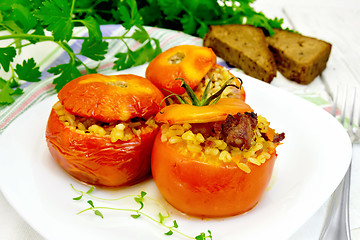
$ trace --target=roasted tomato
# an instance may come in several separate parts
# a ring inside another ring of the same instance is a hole
[[[150,165],[151,151],[154,139],[158,131],[158,127],[153,117],[159,109],[159,105],[164,97],[162,93],[147,79],[133,75],[106,76],[98,74],[92,74],[83,76],[68,83],[58,94],[59,101],[53,106],[47,123],[46,136],[48,147],[53,158],[72,176],[79,180],[90,184],[111,187],[133,184],[142,180],[150,175]]]
[[[146,78],[155,84],[159,89],[163,91],[164,95],[169,95],[169,92],[162,89],[165,89],[177,94],[182,94],[186,91],[180,86],[182,82],[175,79],[182,78],[192,89],[196,87],[206,74],[216,63],[216,56],[210,48],[190,45],[181,45],[169,49],[160,54],[150,62],[146,70]]]
[[[223,217],[235,215],[245,212],[253,208],[260,199],[271,177],[276,157],[275,151],[265,163],[258,166],[254,164],[248,164],[251,172],[247,173],[242,170],[233,162],[226,163],[208,162],[199,160],[197,156],[190,154],[188,155],[180,153],[176,145],[161,141],[161,134],[158,134],[155,140],[152,155],[152,171],[154,180],[159,190],[165,199],[173,206],[182,212],[190,215],[210,217]]]
[[[159,190],[165,199],[173,206],[186,214],[210,217],[224,217],[243,213],[253,208],[260,199],[271,177],[275,160],[277,156],[276,148],[284,138],[284,134],[278,134],[269,126],[269,122],[263,117],[254,113],[248,105],[239,99],[222,98],[215,104],[204,106],[195,106],[187,104],[174,104],[166,107],[156,115],[155,120],[162,124],[161,129],[157,136],[153,147],[151,163],[153,178]]]
[[[240,79],[235,77],[229,70],[224,67],[220,65],[216,64],[207,72],[205,76],[200,82],[194,89],[195,94],[200,98],[201,98],[206,86],[211,79],[212,83],[209,93],[211,95],[217,91],[230,79],[231,79],[230,83],[236,86],[236,87],[227,88],[222,94],[222,98],[237,98],[245,101],[246,96],[244,88]],[[185,92],[184,96],[187,94]]]

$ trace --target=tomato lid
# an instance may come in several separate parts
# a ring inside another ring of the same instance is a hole
[[[167,106],[160,111],[155,117],[155,121],[162,123],[174,124],[193,123],[203,123],[221,121],[225,120],[229,113],[233,115],[238,113],[253,112],[253,109],[247,104],[243,101],[239,99],[229,98],[220,98],[216,104],[204,106],[196,106],[188,104],[174,104]]]
[[[126,121],[136,117],[140,117],[147,118],[157,113],[159,109],[159,105],[164,97],[158,88],[148,80],[142,77],[130,74],[122,75],[114,75],[108,76],[100,74],[88,74],[80,77],[71,81],[62,88],[58,94],[58,98],[66,110],[75,115],[92,118],[103,122]]]
[[[192,89],[196,87],[209,70],[216,64],[216,56],[211,48],[191,45],[181,45],[169,49],[161,53],[150,62],[146,70],[146,78],[156,85],[165,95],[169,95],[170,93],[162,89],[165,89],[177,94],[181,94],[186,93],[184,89],[180,87],[181,81],[174,80],[177,78],[183,78],[185,81]]]

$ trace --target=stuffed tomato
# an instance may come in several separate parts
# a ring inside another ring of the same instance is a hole
[[[231,83],[239,87],[240,88],[229,88],[223,93],[222,97],[226,97],[237,98],[245,100],[245,92],[241,85],[240,81],[225,68],[217,64],[216,63],[216,56],[211,48],[189,45],[180,45],[169,49],[160,54],[150,62],[146,70],[146,78],[152,82],[166,95],[173,93],[181,95],[181,94],[185,94],[185,90],[181,87],[181,83],[178,79],[184,80],[195,92],[201,99],[201,95],[209,81],[212,81],[213,83],[209,92],[211,94],[216,92],[222,87],[224,83],[231,79]]]
[[[248,105],[239,99],[222,98],[215,104],[207,106],[194,106],[186,104],[176,104],[165,107],[155,118],[157,122],[162,123],[161,129],[156,138],[153,148],[151,165],[154,180],[163,197],[174,207],[182,212],[190,215],[210,217],[224,217],[243,213],[253,208],[261,198],[270,180],[277,155],[276,148],[285,137],[284,133],[278,134],[269,126],[269,122],[263,117],[254,113]]]
[[[72,176],[79,180],[89,184],[110,187],[115,187],[137,183],[150,175],[150,161],[153,142],[159,128],[154,119],[154,115],[158,112],[159,106],[164,96],[151,82],[144,78],[133,75],[125,75],[107,76],[99,74],[89,74],[76,79],[64,86],[58,95],[59,100],[52,108],[48,121],[46,131],[46,138],[49,150],[52,156],[60,165],[66,171]]]

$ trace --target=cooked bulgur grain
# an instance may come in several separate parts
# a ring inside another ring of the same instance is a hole
[[[226,82],[228,80],[233,77],[226,68],[213,67],[206,75],[199,84],[195,90],[196,93],[203,93],[208,82],[213,78],[210,86],[209,95],[210,96],[219,91],[221,88]],[[233,87],[227,87],[222,94],[222,97],[229,98],[234,97],[238,97],[239,93],[239,90]],[[230,84],[235,84],[237,80],[234,78]],[[201,94],[200,97],[202,97]]]
[[[79,133],[86,134],[94,134],[100,136],[106,136],[110,137],[111,142],[115,142],[119,140],[123,141],[127,141],[135,137],[146,133],[151,132],[158,128],[158,126],[155,121],[152,117],[147,120],[136,120],[124,122],[118,122],[106,123],[98,121],[94,119],[76,116],[72,114],[65,110],[64,106],[58,101],[53,108],[60,120],[64,125],[74,129]]]
[[[276,144],[270,141],[265,139],[263,134],[267,132],[269,128],[269,123],[263,116],[257,115],[257,125],[255,129],[255,133],[253,138],[251,141],[251,147],[248,149],[243,148],[243,149],[229,145],[224,140],[215,138],[213,135],[206,138],[200,133],[194,134],[191,129],[192,125],[187,123],[182,125],[178,124],[174,125],[164,124],[161,127],[161,141],[174,145],[179,149],[179,152],[185,155],[191,154],[198,159],[205,161],[211,161],[215,163],[224,162],[229,162],[233,161],[240,169],[247,173],[251,171],[248,163],[258,165],[258,166],[266,162],[266,160],[270,158],[276,147]]]

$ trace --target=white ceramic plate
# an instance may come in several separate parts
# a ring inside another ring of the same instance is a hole
[[[151,179],[131,187],[115,190],[96,189],[94,195],[106,197],[120,197],[129,194],[139,194],[142,189],[151,197],[160,201],[170,213],[169,226],[176,219],[180,231],[191,236],[211,230],[214,239],[267,239],[272,236],[281,239],[287,239],[305,222],[309,219],[331,194],[345,174],[351,158],[351,143],[342,126],[329,114],[315,105],[265,83],[242,75],[247,96],[247,101],[256,112],[266,117],[277,131],[287,133],[282,145],[278,147],[278,157],[270,186],[257,206],[247,214],[221,219],[200,219],[183,215],[164,202]],[[3,193],[10,203],[31,226],[47,239],[166,239],[165,233],[167,229],[143,217],[136,219],[131,218],[129,212],[102,210],[104,220],[90,212],[77,215],[76,213],[88,207],[85,199],[78,201],[73,200],[78,194],[71,189],[70,184],[85,192],[89,187],[73,179],[62,170],[51,157],[47,148],[44,135],[47,119],[51,108],[58,98],[53,96],[32,107],[12,123],[1,136],[0,143],[1,158],[0,163],[0,184]],[[110,206],[122,208],[137,207],[130,201],[120,201],[109,204],[98,200],[92,200],[96,206]],[[145,201],[148,210],[156,219],[158,209],[149,201]],[[145,67],[141,66],[127,71],[143,76]],[[172,239],[186,239],[175,233]]]

